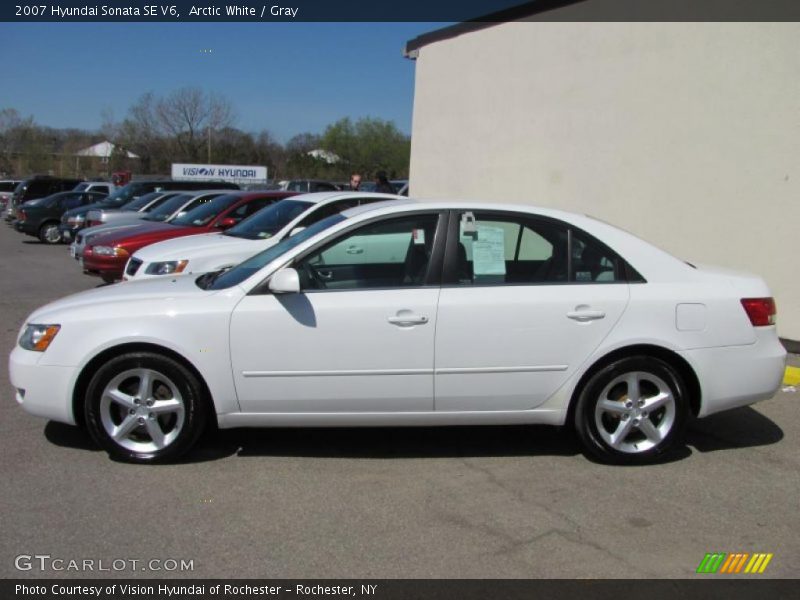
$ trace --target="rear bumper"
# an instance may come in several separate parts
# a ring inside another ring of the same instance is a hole
[[[29,222],[14,221],[14,228],[19,232],[24,233],[28,235],[37,235],[37,231]]]
[[[76,367],[42,366],[38,364],[41,357],[40,353],[25,350],[17,346],[12,352],[9,358],[9,371],[11,384],[14,388],[17,401],[25,411],[31,414],[71,425],[76,424],[72,408],[72,387],[76,377]]]
[[[702,395],[699,417],[707,416],[718,412],[752,404],[764,400],[772,398],[781,386],[785,369],[786,351],[780,343],[774,327],[757,328],[757,342],[751,345],[699,349],[686,351],[680,353],[694,368],[700,382]]]

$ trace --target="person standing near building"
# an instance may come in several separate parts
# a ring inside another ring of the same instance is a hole
[[[394,194],[395,190],[388,180],[387,176],[385,171],[378,171],[375,176],[375,192],[380,193]]]

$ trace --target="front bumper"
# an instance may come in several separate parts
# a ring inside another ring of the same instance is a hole
[[[70,242],[75,239],[76,234],[80,231],[81,228],[75,227],[70,226],[62,223],[59,227],[59,231],[61,232],[62,238],[65,242]]]
[[[84,252],[82,258],[84,263],[82,263],[84,272],[91,275],[95,275],[107,278],[121,279],[122,278],[125,265],[129,257],[102,256],[98,256],[92,253]]]
[[[702,395],[700,410],[698,416],[702,417],[722,411],[744,406],[772,398],[781,386],[784,374],[787,353],[780,342],[774,327],[757,328],[757,342],[750,345],[698,349],[679,352],[694,368],[700,382]]]
[[[9,371],[11,383],[15,390],[17,401],[25,411],[31,414],[56,421],[73,425],[77,424],[72,409],[72,391],[77,375],[77,367],[43,366],[38,364],[42,356],[41,353],[26,350],[16,346],[9,357]]]

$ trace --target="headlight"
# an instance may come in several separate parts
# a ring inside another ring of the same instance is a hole
[[[188,263],[188,260],[182,260],[178,261],[168,261],[151,263],[146,270],[146,274],[157,275],[164,275],[176,273],[181,273],[186,267]]]
[[[45,351],[53,340],[60,329],[60,325],[56,324],[28,324],[25,330],[19,340],[19,344],[23,349],[41,352]]]
[[[105,246],[96,246],[92,248],[93,254],[101,256],[105,256],[124,257],[129,256],[129,252],[122,248]]]

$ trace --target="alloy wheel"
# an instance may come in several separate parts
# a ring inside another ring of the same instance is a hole
[[[603,389],[596,403],[594,413],[594,423],[598,433],[605,443],[618,452],[633,454],[645,452],[657,446],[668,436],[676,420],[676,402],[671,389],[664,380],[652,373],[644,371],[631,371],[613,378]]]
[[[132,452],[145,453],[162,450],[171,444],[180,434],[185,422],[185,403],[177,386],[170,378],[155,370],[146,368],[137,368],[124,371],[111,379],[103,390],[99,407],[100,418],[105,431],[116,444]]]

